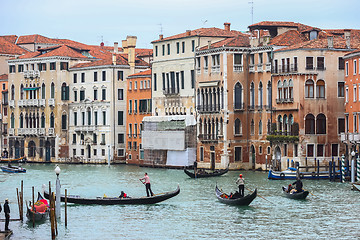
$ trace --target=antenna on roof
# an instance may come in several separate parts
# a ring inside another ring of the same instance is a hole
[[[205,20],[204,22],[203,20],[203,25],[205,25],[208,21],[209,20]]]
[[[160,24],[158,24],[160,27],[160,34],[163,34],[163,27],[161,22]]]
[[[247,3],[251,4],[251,24],[253,24],[253,13],[254,5],[254,1],[251,1]]]

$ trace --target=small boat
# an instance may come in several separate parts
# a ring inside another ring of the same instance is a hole
[[[360,183],[353,183],[352,186],[352,190],[355,190],[360,191]]]
[[[138,198],[132,197],[121,198],[117,197],[106,197],[88,198],[84,198],[79,196],[73,195],[71,195],[67,196],[67,202],[70,203],[88,205],[116,205],[137,204],[141,205],[144,204],[153,204],[161,202],[171,198],[179,194],[180,190],[179,185],[175,191],[173,191],[160,194],[154,194],[154,196],[148,197],[136,197]],[[46,190],[44,193],[45,198],[49,199],[49,194]],[[65,196],[61,194],[61,202],[65,202]]]
[[[243,197],[237,198],[229,198],[229,196],[221,191],[216,185],[215,192],[217,197],[220,202],[231,205],[247,206],[248,205],[256,198],[257,194],[257,189],[255,189],[252,193],[247,195]]]
[[[212,172],[207,172],[205,171],[201,173],[199,172],[198,171],[195,177],[195,173],[186,169],[184,169],[184,171],[189,177],[194,178],[202,178],[213,177],[220,176],[228,172],[230,170],[228,168],[224,169],[216,170]]]
[[[22,166],[0,166],[0,167],[3,172],[14,173],[26,173],[26,169],[21,167]]]
[[[291,199],[304,199],[308,196],[309,192],[310,191],[303,191],[298,193],[298,192],[289,193],[285,191],[285,187],[282,187],[282,190],[285,197]]]
[[[288,169],[284,171],[278,172],[271,170],[269,170],[268,177],[268,179],[277,180],[287,180],[291,179],[296,180],[297,172],[295,168],[288,168]],[[327,171],[322,171],[320,172],[319,173],[319,177],[318,174],[315,172],[299,172],[299,177],[302,179],[329,179],[329,172]]]
[[[35,202],[35,206],[33,205],[29,207],[27,203],[27,213],[26,215],[29,221],[32,221],[34,218],[34,221],[41,221],[47,219],[49,215],[49,209],[48,204],[46,198],[45,200],[39,192],[38,194],[38,198],[36,204]]]
[[[3,163],[9,163],[7,162],[16,163],[25,163],[27,160],[25,156],[15,159],[5,158],[0,158],[0,162]]]

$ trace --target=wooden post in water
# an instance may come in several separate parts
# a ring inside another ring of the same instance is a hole
[[[35,227],[35,213],[34,215],[35,211],[34,207],[35,209],[34,205],[35,201],[34,203],[34,185],[32,188],[32,207],[33,215],[32,213],[33,228]]]
[[[319,175],[320,169],[319,160],[317,160],[317,178],[319,179],[320,178]]]
[[[305,160],[306,172],[308,172],[308,166],[307,157],[305,157]]]
[[[49,195],[50,205],[50,215],[51,227],[51,231],[52,239],[55,239],[56,235],[55,234],[55,206],[54,195],[52,192],[50,196]]]
[[[329,181],[332,181],[332,163],[333,162],[329,161]]]
[[[19,192],[18,188],[16,188],[17,194],[18,207],[19,213],[19,217],[21,213],[20,200]]]
[[[67,229],[67,189],[65,189],[65,226]]]
[[[21,188],[20,199],[21,207],[20,220],[23,221],[23,209],[24,211],[23,204],[23,180],[21,180]]]

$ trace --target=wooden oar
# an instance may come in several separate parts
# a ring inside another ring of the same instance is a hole
[[[317,196],[313,194],[313,193],[308,190],[303,188],[304,191],[307,191],[312,195],[316,197],[317,197]]]
[[[267,201],[275,205],[276,205],[276,204],[268,200],[259,194],[257,192],[257,196],[258,196]],[[253,192],[251,190],[245,187],[248,191]]]

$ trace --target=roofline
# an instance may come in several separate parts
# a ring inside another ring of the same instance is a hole
[[[187,36],[176,38],[168,39],[164,38],[163,40],[155,40],[151,42],[152,44],[157,43],[169,41],[179,39],[181,39],[195,37],[195,38],[200,37],[210,37],[227,38],[232,38],[236,36],[231,36],[215,35],[217,36],[211,35],[197,35],[199,34],[195,35]],[[172,37],[170,36],[168,37],[166,38],[168,38]],[[194,31],[196,30],[191,30]],[[239,30],[238,32],[240,32]]]
[[[281,49],[274,51],[277,52],[285,52],[297,50],[306,50],[304,51],[313,50],[322,51],[326,50],[331,51],[342,51],[346,52],[356,50],[354,49],[344,49],[328,48],[296,48],[292,49],[287,49],[283,50]]]
[[[92,66],[76,68],[73,67],[69,68],[69,71],[78,71],[87,70],[96,69],[113,68],[130,69],[130,66],[128,65],[99,65],[97,66]],[[135,70],[136,69],[148,68],[148,66],[135,66]]]
[[[355,51],[357,52],[352,52],[347,54],[342,58],[344,59],[348,59],[353,57],[360,56],[360,51]]]
[[[9,64],[10,63],[21,62],[40,61],[49,60],[53,59],[64,60],[98,60],[100,59],[92,58],[76,58],[61,56],[53,56],[49,57],[38,57],[40,58],[35,57],[29,58],[15,59],[11,59],[7,60]]]
[[[127,79],[142,78],[148,77],[151,78],[152,76],[152,74],[148,74],[146,75],[137,75],[131,76],[133,75],[128,76]]]

